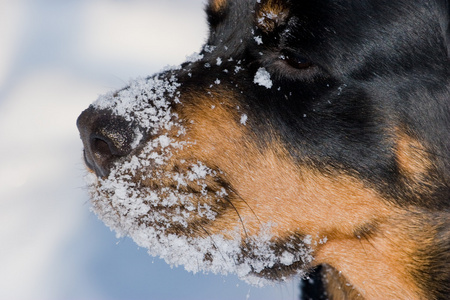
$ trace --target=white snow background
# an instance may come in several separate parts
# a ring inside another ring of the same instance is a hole
[[[1,0],[0,5],[0,277],[0,300],[115,299],[298,299],[297,282],[262,288],[251,287],[232,276],[192,274],[181,268],[172,268],[160,259],[150,257],[144,249],[140,249],[128,238],[116,239],[115,235],[88,210],[90,206],[83,178],[85,171],[82,161],[82,148],[75,122],[80,112],[101,94],[122,87],[133,77],[151,75],[166,65],[180,64],[188,54],[199,50],[206,37],[207,28],[201,0]]]

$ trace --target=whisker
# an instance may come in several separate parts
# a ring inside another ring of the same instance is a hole
[[[248,207],[257,220],[260,225],[262,225],[262,223],[259,219],[257,215],[251,207],[247,202],[247,201],[240,196],[234,189],[231,189],[236,196]]]
[[[248,233],[246,229],[245,225],[241,216],[237,208],[236,207],[228,197],[225,197],[227,202],[231,205],[237,214],[240,221],[242,225],[244,233],[247,239],[249,238]]]

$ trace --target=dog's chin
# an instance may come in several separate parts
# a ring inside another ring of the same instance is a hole
[[[195,167],[190,169],[193,173],[185,174],[196,182],[199,187],[205,186],[205,190],[194,191],[182,185],[177,187],[173,184],[164,188],[162,179],[159,186],[142,186],[143,181],[133,179],[133,172],[124,164],[112,170],[108,177],[100,178],[90,172],[88,181],[92,200],[92,209],[106,225],[117,232],[119,236],[129,236],[140,246],[146,248],[151,255],[160,257],[173,266],[183,265],[187,271],[223,274],[234,274],[251,284],[259,286],[273,282],[283,281],[295,276],[305,276],[313,259],[309,238],[299,235],[281,239],[272,233],[273,224],[261,224],[260,228],[250,235],[242,225],[217,231],[224,224],[221,214],[230,214],[233,208],[225,204],[230,200],[224,199],[228,194],[224,188],[218,193],[211,193],[205,184],[215,173],[199,163]],[[218,204],[219,208],[212,206]]]
[[[252,273],[252,276],[258,277],[269,282],[282,282],[287,280],[298,276],[303,278],[307,276],[311,269],[311,265],[301,261],[295,262],[290,265],[276,264],[269,268],[264,269],[258,273]]]

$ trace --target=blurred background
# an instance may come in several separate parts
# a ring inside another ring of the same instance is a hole
[[[250,287],[233,276],[206,275],[187,273],[182,267],[173,269],[158,258],[149,257],[145,249],[140,249],[128,238],[119,239],[89,211],[90,206],[83,180],[85,172],[81,157],[82,149],[75,123],[78,114],[105,91],[122,87],[133,77],[150,75],[167,65],[178,65],[192,52],[199,51],[207,33],[202,0],[0,0],[0,300],[119,299],[298,299],[297,282],[263,288]]]

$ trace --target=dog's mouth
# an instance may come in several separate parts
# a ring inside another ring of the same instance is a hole
[[[234,273],[251,284],[260,285],[269,281],[283,280],[294,275],[304,276],[312,260],[312,251],[305,238],[300,236],[281,241],[271,231],[276,224],[260,224],[260,228],[251,232],[246,228],[246,221],[240,217],[236,202],[238,197],[225,180],[221,171],[212,169],[200,162],[185,161],[173,165],[169,159],[157,168],[153,168],[151,172],[145,173],[143,165],[162,156],[161,149],[150,151],[151,146],[147,146],[141,153],[116,163],[107,177],[98,177],[91,172],[88,176],[93,208],[94,212],[111,228],[121,236],[129,236],[140,246],[147,248],[150,254],[165,259],[167,263],[177,266],[182,264],[188,271],[197,272],[201,271],[223,274]],[[148,143],[154,147],[157,143]],[[172,154],[177,149],[171,149]]]

